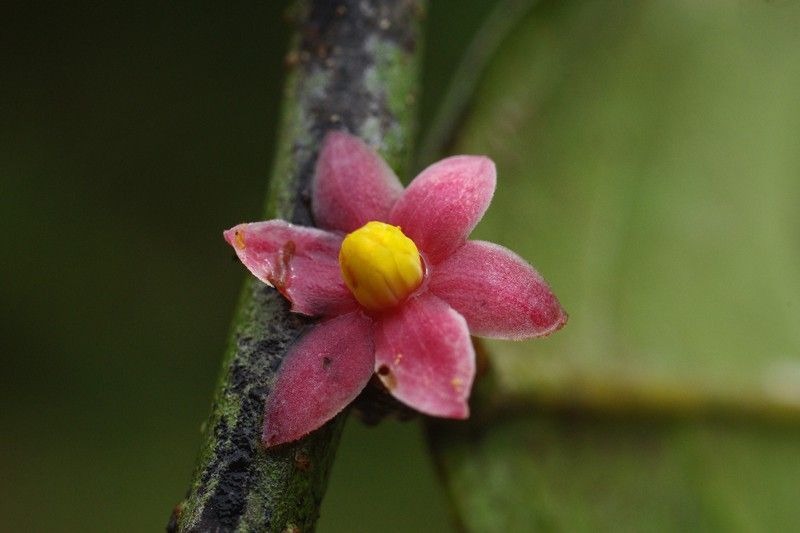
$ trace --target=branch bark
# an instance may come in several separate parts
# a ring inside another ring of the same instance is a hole
[[[413,135],[419,56],[419,29],[424,7],[423,0],[315,0],[298,3],[291,12],[298,27],[292,49],[287,56],[288,75],[279,143],[267,203],[266,218],[281,218],[301,225],[314,225],[310,207],[309,187],[320,142],[327,130],[344,129],[359,136],[379,150],[392,167],[402,172],[409,162]],[[299,442],[269,450],[262,448],[260,438],[264,403],[284,355],[311,320],[289,313],[289,306],[277,291],[249,277],[242,293],[193,478],[186,499],[176,507],[167,529],[171,531],[250,531],[301,532],[313,530],[346,413]]]

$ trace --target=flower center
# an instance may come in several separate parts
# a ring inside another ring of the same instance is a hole
[[[375,221],[371,221],[346,236],[342,243],[339,255],[339,262],[345,283],[360,304],[370,310],[380,310],[395,306],[402,301],[421,284],[423,277],[423,268],[421,258],[414,242],[403,234],[399,227]]]

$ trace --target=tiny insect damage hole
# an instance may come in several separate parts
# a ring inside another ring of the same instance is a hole
[[[326,370],[330,367],[332,363],[332,359],[328,357],[323,357],[322,364],[323,371],[324,370]]]

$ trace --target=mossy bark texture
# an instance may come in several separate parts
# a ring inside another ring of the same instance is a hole
[[[298,3],[289,14],[298,27],[294,42],[286,60],[288,71],[280,136],[265,218],[280,218],[302,225],[313,225],[309,191],[318,149],[327,130],[342,129],[357,135],[376,148],[399,173],[407,168],[413,135],[419,52],[419,30],[424,8],[422,0],[318,0]],[[306,532],[314,529],[334,453],[344,423],[344,413],[300,442],[265,450],[260,440],[264,404],[284,355],[312,320],[290,313],[288,304],[278,292],[254,279],[247,279],[242,294],[192,482],[185,500],[176,507],[167,529],[171,531],[251,531]]]

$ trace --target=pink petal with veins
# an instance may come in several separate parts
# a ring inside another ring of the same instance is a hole
[[[465,318],[472,334],[486,337],[508,339],[519,339],[543,336],[560,329],[567,322],[567,315],[543,278],[524,260],[504,247],[484,241],[468,241],[465,245],[432,270],[428,289],[447,302]]]
[[[410,300],[375,321],[375,366],[377,374],[389,391],[397,398],[408,405],[424,413],[435,416],[461,419],[469,416],[468,399],[475,373],[475,354],[465,319],[442,300],[428,292]]]
[[[281,220],[241,224],[224,232],[225,239],[232,245],[243,264],[260,280],[276,287],[292,304],[292,311],[313,316],[329,316],[348,312],[358,308],[358,304],[343,282],[338,261],[338,254],[342,239],[340,235],[313,228],[296,226]]]
[[[425,254],[430,264],[435,264],[444,259],[463,244],[488,207],[496,186],[496,171],[494,163],[489,158],[478,156],[454,156],[435,163],[427,168],[415,178],[395,205],[389,217],[390,223],[400,226],[403,232],[414,241]]]
[[[377,153],[358,138],[344,132],[336,131],[327,134],[317,161],[316,170],[312,188],[313,210],[317,225],[324,228],[337,230],[350,233],[372,220],[386,220],[392,207],[403,191],[403,187],[394,173]]]
[[[273,446],[298,439],[320,427],[347,406],[361,391],[372,376],[374,369],[374,349],[372,331],[372,321],[358,310],[318,324],[301,336],[285,358],[266,402],[262,440],[266,446]]]

